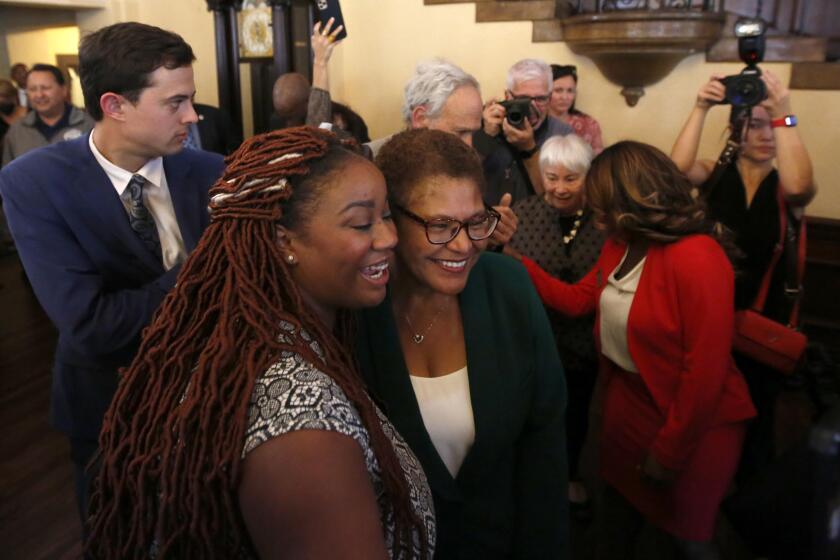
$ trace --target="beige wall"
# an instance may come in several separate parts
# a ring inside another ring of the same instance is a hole
[[[62,26],[28,31],[6,32],[6,43],[9,59],[16,63],[21,62],[30,67],[37,63],[57,64],[56,55],[76,54],[79,40],[79,29],[75,26]],[[84,103],[80,82],[75,72],[70,71],[70,91],[72,104],[83,107]]]
[[[19,61],[12,58],[9,53],[8,36],[16,34],[50,28],[75,27],[76,20],[73,11],[28,8],[19,6],[13,7],[0,3],[0,76],[5,77],[9,75],[10,66]],[[38,62],[55,62],[54,57],[46,60],[38,60]],[[76,52],[75,46],[68,52],[71,54]]]
[[[641,139],[668,151],[700,85],[713,71],[736,72],[739,64],[705,64],[703,54],[687,58],[663,81],[649,88],[635,109],[626,106],[617,86],[606,81],[587,58],[574,56],[563,43],[532,43],[530,22],[475,23],[473,3],[425,6],[422,0],[351,0],[342,4],[350,38],[337,49],[331,66],[334,98],[348,103],[367,120],[374,138],[401,129],[400,110],[403,87],[418,61],[435,56],[445,56],[475,75],[481,81],[484,97],[503,94],[505,69],[518,59],[531,56],[543,58],[550,62],[575,63],[580,70],[579,107],[595,116],[602,124],[606,143],[625,138]],[[193,47],[198,58],[196,65],[197,98],[204,103],[217,104],[213,22],[204,0],[111,0],[108,9],[79,12],[78,22],[82,32],[119,21],[138,20],[179,32]],[[800,127],[813,158],[820,192],[808,211],[811,215],[840,218],[840,171],[836,154],[840,139],[840,92],[794,91],[792,96]],[[722,143],[727,110],[721,108],[711,113],[701,148],[701,157],[715,158]],[[786,79],[790,73],[788,64],[767,65]]]
[[[6,40],[10,60],[16,62],[22,62],[28,66],[38,63],[56,64],[56,54],[76,54],[78,50],[79,32],[78,26],[62,27],[7,33]]]
[[[661,82],[647,89],[646,94],[635,108],[627,107],[617,87],[604,79],[588,58],[575,56],[563,43],[531,43],[531,24],[526,22],[475,23],[474,4],[424,6],[422,0],[355,0],[342,4],[349,34],[348,40],[337,48],[332,67],[334,98],[348,103],[367,119],[373,138],[401,129],[400,110],[403,87],[418,60],[444,55],[478,77],[485,98],[503,93],[505,70],[517,60],[526,57],[540,57],[550,62],[575,63],[580,71],[579,108],[593,114],[601,123],[607,144],[625,138],[642,140],[668,151],[692,103],[696,91],[712,72],[738,72],[739,64],[706,64],[702,54],[689,57]],[[800,129],[814,161],[819,194],[808,210],[811,215],[840,218],[840,169],[836,150],[840,143],[840,92],[794,91],[791,100],[800,120]],[[715,158],[722,145],[727,110],[722,108],[711,112],[701,148],[701,157]],[[766,65],[787,81],[790,64]],[[415,22],[423,22],[422,30]]]

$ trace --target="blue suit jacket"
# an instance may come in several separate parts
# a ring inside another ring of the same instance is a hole
[[[167,272],[130,227],[126,211],[110,180],[93,156],[86,137],[36,150],[17,159],[0,171],[0,195],[19,254],[36,295],[59,332],[54,369],[51,412],[54,425],[72,437],[97,438],[104,414],[117,387],[117,369],[129,364],[137,350],[142,329],[149,324],[154,312],[175,281],[180,265]],[[164,168],[178,224],[188,253],[194,249],[208,221],[208,189],[223,172],[224,164],[220,155],[185,149],[177,155],[164,157]]]

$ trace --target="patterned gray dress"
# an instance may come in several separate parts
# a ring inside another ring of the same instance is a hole
[[[268,440],[296,430],[315,429],[335,431],[353,438],[361,448],[380,511],[386,546],[389,551],[395,537],[395,528],[393,507],[384,490],[380,467],[371,445],[369,435],[357,411],[337,384],[327,375],[297,354],[287,352],[256,381],[250,405],[243,457]],[[408,482],[411,502],[415,513],[424,523],[429,540],[429,559],[433,551],[435,539],[435,521],[432,497],[425,475],[417,459],[399,434],[377,408],[384,432],[392,443]],[[420,535],[415,534],[411,558],[421,558]]]

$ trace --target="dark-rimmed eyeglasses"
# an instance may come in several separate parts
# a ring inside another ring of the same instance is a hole
[[[538,105],[543,105],[547,104],[550,100],[550,95],[534,96],[521,95],[517,95],[512,92],[508,90],[508,92],[514,99],[521,100],[528,99],[529,101]]]
[[[500,220],[500,214],[489,206],[484,214],[463,222],[452,218],[436,218],[427,220],[396,204],[391,204],[392,208],[419,224],[424,226],[427,239],[431,244],[446,244],[456,238],[461,229],[465,229],[469,238],[475,242],[489,238],[495,230]]]

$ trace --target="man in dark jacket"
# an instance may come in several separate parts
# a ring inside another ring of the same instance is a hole
[[[208,224],[208,190],[224,169],[221,156],[200,150],[182,150],[189,126],[199,120],[191,102],[195,92],[192,49],[179,35],[137,22],[108,26],[84,38],[80,47],[80,75],[87,109],[96,121],[93,133],[25,154],[0,171],[0,192],[22,263],[38,299],[59,332],[54,367],[51,408],[52,424],[69,436],[76,473],[76,490],[81,519],[86,520],[89,485],[94,473],[86,468],[96,452],[99,432],[118,383],[118,369],[130,364],[138,349],[141,333],[174,283],[181,266]]]

